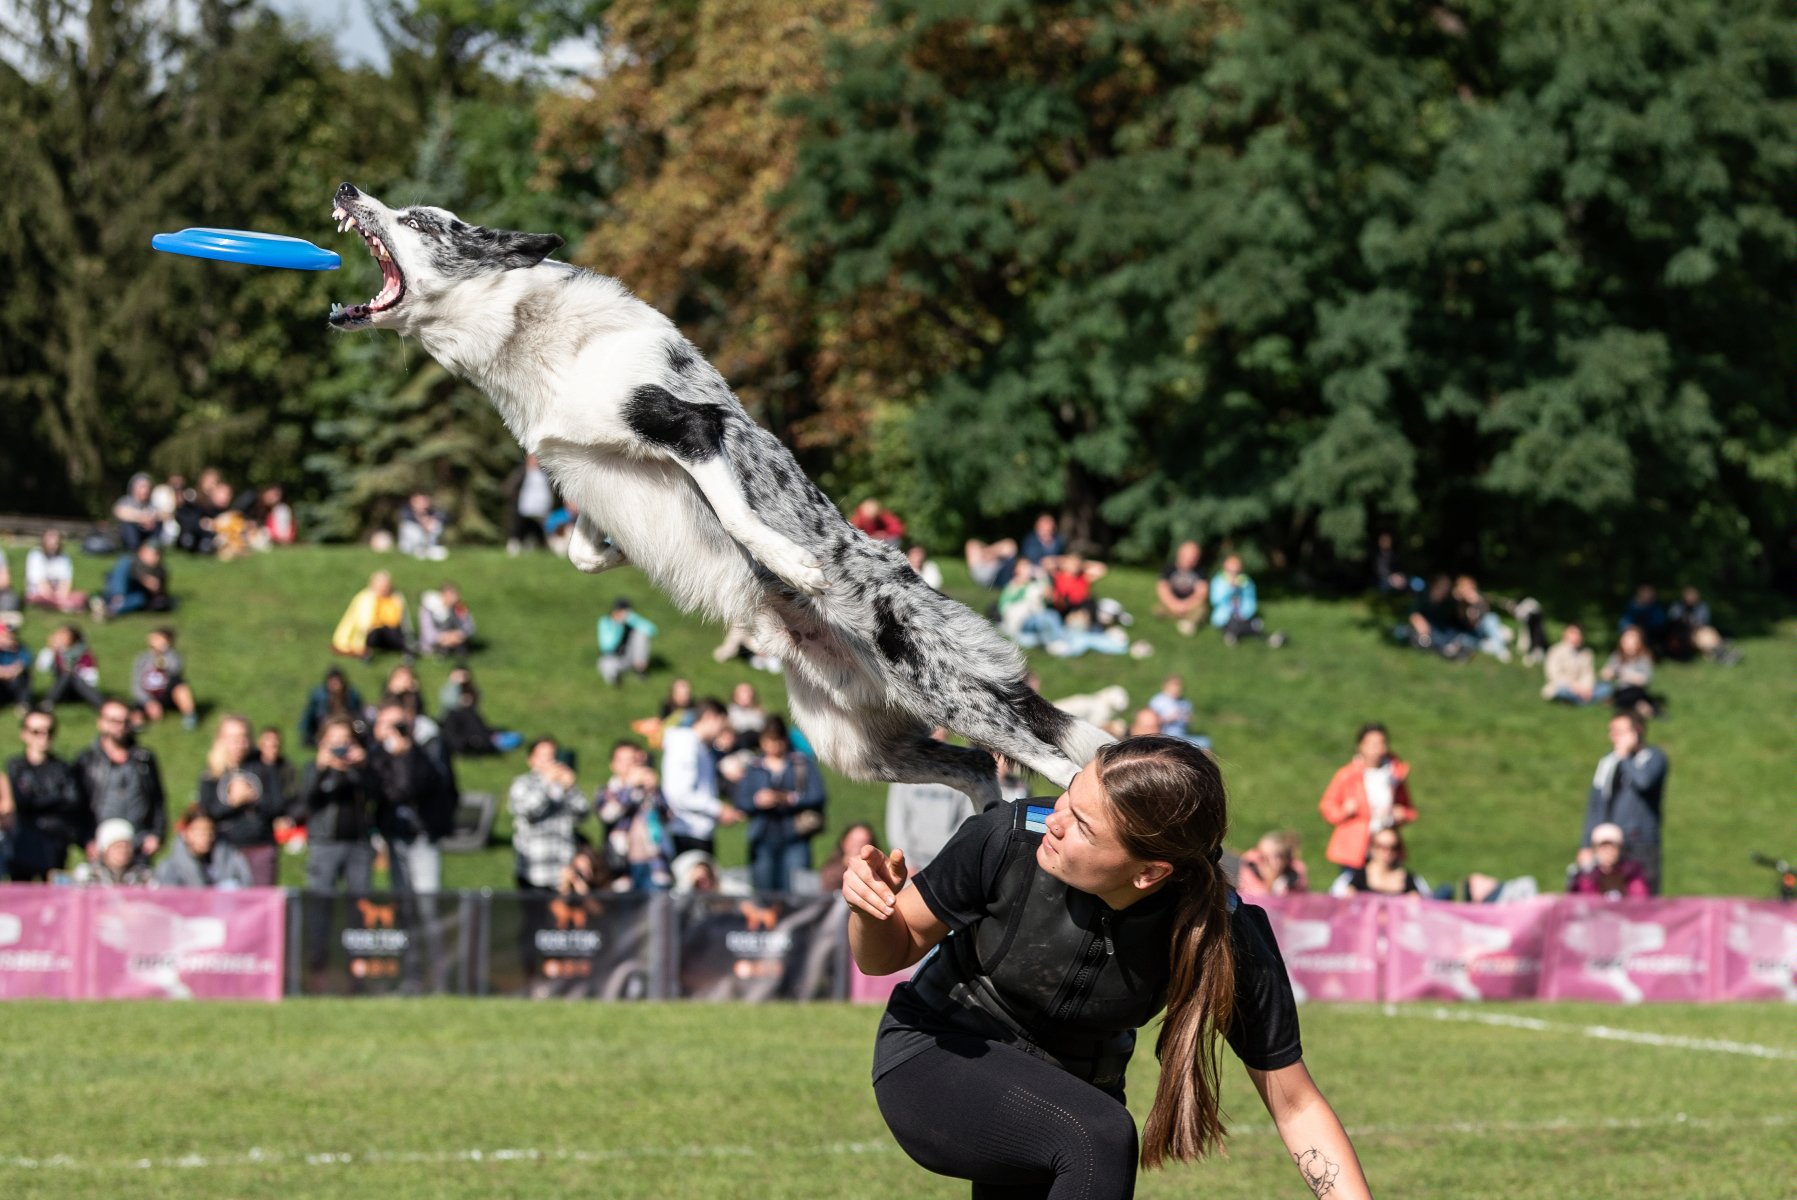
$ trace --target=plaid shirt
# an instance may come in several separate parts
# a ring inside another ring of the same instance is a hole
[[[579,845],[575,829],[591,810],[590,802],[577,786],[566,788],[551,784],[533,772],[517,777],[510,787],[508,803],[514,827],[513,841],[517,875],[535,887],[554,888],[559,885],[562,870],[571,863]]]

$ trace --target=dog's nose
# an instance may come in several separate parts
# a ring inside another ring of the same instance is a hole
[[[360,194],[356,188],[351,184],[347,182],[343,182],[337,191],[336,196],[339,201],[348,201],[356,199]]]

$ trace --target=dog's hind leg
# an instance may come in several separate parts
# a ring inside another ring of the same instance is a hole
[[[1063,789],[1103,745],[1113,740],[1102,730],[1061,711],[1019,681],[1014,687],[993,687],[963,694],[949,716],[949,726],[975,744],[1022,764]]]
[[[583,516],[578,518],[571,536],[568,551],[569,561],[579,570],[585,573],[597,574],[625,565],[629,560],[621,549],[605,541],[605,536]]]

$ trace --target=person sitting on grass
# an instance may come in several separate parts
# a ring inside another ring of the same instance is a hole
[[[1407,868],[1407,848],[1400,832],[1395,827],[1382,830],[1373,837],[1370,848],[1371,852],[1366,863],[1343,874],[1330,889],[1330,895],[1349,896],[1365,894],[1391,896],[1430,894],[1427,882]]]
[[[1611,683],[1597,680],[1592,651],[1585,644],[1581,626],[1569,623],[1563,631],[1562,638],[1548,649],[1544,667],[1546,680],[1541,691],[1542,699],[1579,706],[1587,705],[1608,699],[1612,691]]]
[[[1417,596],[1407,617],[1407,623],[1396,631],[1399,637],[1420,649],[1431,650],[1445,658],[1468,661],[1478,643],[1471,630],[1462,624],[1462,610],[1453,597],[1453,582],[1448,576],[1438,575],[1431,580],[1426,590]]]
[[[25,562],[25,604],[62,613],[85,612],[88,595],[73,588],[73,563],[64,551],[62,533],[53,528],[43,531],[39,545],[27,554]]]
[[[152,502],[153,483],[149,475],[139,472],[131,477],[126,492],[113,506],[112,513],[118,523],[119,545],[127,552],[135,551],[140,545],[157,542],[161,533],[161,519]]]
[[[331,647],[336,654],[368,661],[376,651],[412,652],[406,599],[395,591],[390,572],[378,570],[371,575],[367,586],[353,597],[332,636]]]
[[[98,619],[104,620],[137,612],[167,612],[175,609],[175,602],[169,591],[167,568],[160,547],[153,542],[139,544],[133,553],[119,557],[109,573],[101,594],[90,598],[90,608]]]
[[[248,861],[231,844],[218,840],[216,824],[196,803],[186,809],[176,823],[177,836],[164,859],[155,869],[153,879],[158,886],[167,887],[232,889],[254,886]]]
[[[1007,538],[996,542],[988,543],[978,539],[968,539],[964,545],[964,558],[970,578],[977,586],[999,590],[1012,579],[1012,565],[1020,555],[1016,540]]]
[[[1149,698],[1148,705],[1161,720],[1161,733],[1189,741],[1203,749],[1210,749],[1210,739],[1189,729],[1193,714],[1193,706],[1185,696],[1183,679],[1178,673],[1166,676],[1160,691]]]
[[[319,730],[328,719],[340,717],[351,722],[353,730],[358,738],[365,732],[364,703],[359,691],[351,684],[341,668],[332,665],[327,671],[321,683],[310,692],[298,726],[303,744],[308,747],[317,746]]]
[[[30,708],[32,695],[31,679],[32,657],[30,650],[19,639],[17,628],[13,622],[0,619],[0,705],[11,706],[22,714]]]
[[[1224,559],[1220,569],[1210,582],[1211,625],[1221,630],[1225,645],[1233,646],[1244,637],[1264,639],[1274,649],[1285,645],[1286,637],[1282,632],[1267,633],[1258,612],[1257,591],[1254,581],[1245,573],[1240,555],[1230,554]]]
[[[1680,599],[1670,606],[1667,613],[1667,639],[1669,656],[1682,661],[1700,654],[1721,665],[1735,665],[1741,661],[1741,654],[1733,645],[1725,641],[1714,626],[1710,607],[1696,587],[1688,586],[1682,589]]]
[[[1642,865],[1626,856],[1623,829],[1614,823],[1604,822],[1591,830],[1588,856],[1582,854],[1580,862],[1569,870],[1568,895],[1604,896],[1608,899],[1648,899],[1653,894]]]
[[[397,548],[399,552],[417,558],[440,561],[448,557],[448,549],[440,544],[448,524],[446,514],[434,506],[428,493],[420,491],[411,494],[399,518],[397,529]]]
[[[849,519],[850,525],[874,541],[896,543],[903,538],[905,528],[904,521],[884,506],[879,499],[870,497],[861,501]]]
[[[1249,896],[1301,894],[1308,891],[1308,875],[1306,866],[1298,856],[1299,838],[1295,832],[1286,830],[1265,833],[1255,847],[1241,854],[1236,884],[1238,895]]]
[[[428,590],[421,595],[419,612],[420,648],[423,654],[449,656],[463,662],[474,643],[475,621],[457,586],[447,580],[437,590]]]
[[[1634,711],[1646,720],[1659,716],[1665,706],[1664,698],[1648,690],[1654,675],[1654,659],[1641,628],[1632,625],[1622,632],[1617,647],[1600,672],[1600,678],[1614,688],[1611,698],[1617,712]]]
[[[170,710],[180,712],[183,730],[192,731],[198,720],[194,694],[184,675],[184,661],[175,648],[175,630],[159,626],[147,635],[148,648],[137,656],[132,669],[131,696],[150,723],[159,722]]]
[[[461,667],[453,671],[440,694],[441,707],[438,722],[443,741],[452,757],[496,755],[514,750],[522,744],[522,737],[517,731],[492,729],[480,709],[480,693],[469,668]]]
[[[943,579],[940,567],[928,557],[926,549],[921,544],[914,544],[906,549],[906,561],[915,573],[933,590],[941,591]]]
[[[616,687],[627,668],[639,679],[646,679],[651,652],[651,641],[659,632],[656,626],[636,612],[629,598],[620,597],[614,603],[610,611],[599,618],[597,626],[598,670],[606,683]]]
[[[1197,541],[1188,540],[1180,543],[1156,582],[1157,615],[1173,619],[1180,635],[1192,636],[1206,619],[1209,585],[1200,568],[1201,546]]]
[[[1639,630],[1649,651],[1658,653],[1664,649],[1667,630],[1667,612],[1657,597],[1657,590],[1652,584],[1641,584],[1635,591],[1631,600],[1625,607],[1618,624],[1618,633],[1624,632],[1631,628]]]
[[[1097,601],[1093,591],[1095,583],[1109,572],[1103,563],[1087,560],[1076,554],[1067,554],[1044,560],[1043,565],[1048,573],[1050,588],[1049,602],[1064,620],[1076,613],[1084,613],[1090,621],[1097,617]]]
[[[50,676],[50,684],[42,703],[49,710],[73,697],[97,709],[104,703],[104,696],[100,689],[97,662],[78,625],[66,624],[55,628],[47,635],[45,647],[38,656],[36,667],[39,672]]]

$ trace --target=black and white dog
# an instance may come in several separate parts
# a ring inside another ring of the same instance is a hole
[[[335,194],[333,217],[363,236],[383,273],[383,289],[367,304],[333,308],[329,322],[338,329],[383,328],[414,336],[444,367],[484,389],[521,445],[532,451],[581,515],[569,554],[576,568],[595,573],[632,563],[682,607],[749,631],[760,648],[784,661],[791,713],[826,763],[855,778],[948,784],[983,804],[1000,799],[992,750],[1064,786],[1109,737],[1050,705],[1026,685],[1022,655],[981,617],[926,585],[896,550],[853,530],[774,436],[753,422],[725,382],[668,320],[613,279],[547,258],[562,238],[477,227],[435,207],[390,208],[346,183]],[[934,725],[944,725],[984,750],[951,746],[929,738]]]

